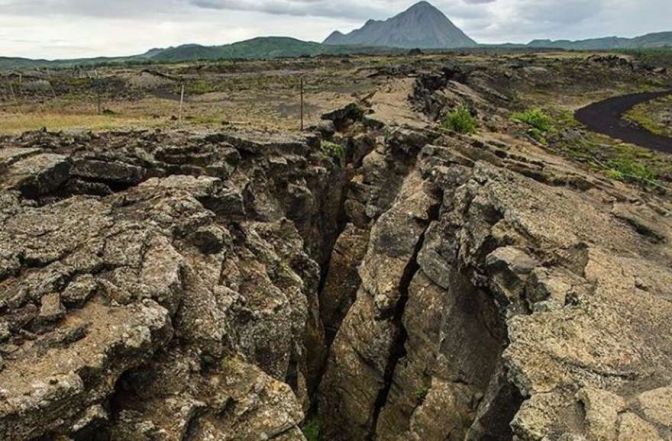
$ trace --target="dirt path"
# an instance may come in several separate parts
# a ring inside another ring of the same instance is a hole
[[[631,94],[612,98],[592,104],[575,112],[575,118],[580,122],[596,132],[650,149],[668,153],[672,153],[672,138],[654,134],[645,129],[623,120],[622,115],[636,105],[654,99],[671,94],[672,90],[664,92],[654,92]]]

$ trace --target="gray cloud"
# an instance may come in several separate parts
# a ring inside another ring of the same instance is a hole
[[[189,3],[197,7],[210,9],[227,10],[250,11],[279,15],[336,17],[349,18],[365,18],[374,17],[380,14],[383,8],[368,5],[358,1],[348,1],[302,0],[189,0]]]
[[[34,16],[67,15],[97,18],[140,17],[150,15],[161,15],[174,12],[184,4],[186,0],[117,0],[113,1],[103,0],[0,0],[0,8],[3,14],[19,16]]]
[[[413,4],[413,0],[115,0],[0,0],[0,30],[13,40],[3,39],[0,55],[53,56],[79,56],[135,53],[151,47],[193,42],[204,44],[221,44],[260,35],[288,35],[319,42],[333,30],[349,31],[360,26],[369,18],[382,19],[396,14]],[[631,36],[656,31],[672,30],[672,0],[430,0],[472,37],[481,42],[525,42],[535,38],[574,39],[615,35]],[[53,51],[46,47],[53,38],[64,39],[61,50]]]

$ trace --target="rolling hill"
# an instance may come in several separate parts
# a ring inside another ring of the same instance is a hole
[[[67,68],[67,67],[122,63],[154,63],[187,61],[233,59],[265,59],[336,54],[369,53],[395,52],[399,49],[360,46],[356,48],[349,46],[324,45],[316,42],[309,42],[287,37],[259,37],[253,39],[220,46],[206,46],[194,44],[189,44],[162,49],[152,49],[144,54],[125,57],[103,57],[84,59],[56,60],[37,60],[21,58],[0,57],[0,69],[4,70],[19,69],[50,68]]]
[[[323,54],[332,54],[351,53],[354,49],[343,46],[329,46],[314,42],[309,42],[287,37],[259,37],[248,40],[220,46],[204,46],[192,44],[159,50],[154,50],[141,56],[149,60],[162,61],[205,60],[228,59],[254,59],[311,56]],[[358,51],[381,51],[381,48],[371,48],[361,47]]]

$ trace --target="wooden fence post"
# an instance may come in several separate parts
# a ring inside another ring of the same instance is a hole
[[[186,84],[182,83],[181,88],[180,102],[179,113],[179,121],[181,124],[182,120],[183,112],[183,108],[185,89],[185,85]]]
[[[54,100],[57,99],[57,95],[53,86],[51,79],[53,77],[49,76],[48,77],[47,81],[48,83]]]
[[[100,115],[102,114],[102,94],[103,82],[98,78],[94,78],[91,84],[91,91],[94,95],[96,110],[97,114]]]
[[[304,79],[302,75],[300,78],[300,130],[303,131],[304,129]]]
[[[17,100],[16,95],[12,86],[11,82],[8,83],[10,93],[12,97],[12,99],[15,103]]]
[[[17,113],[22,115],[23,113],[20,107],[21,103],[21,101],[18,95],[17,94],[20,90],[20,85],[19,88],[15,93],[14,86],[13,88],[11,81],[8,85],[9,87],[10,93],[12,97],[13,103],[16,107],[16,111]]]

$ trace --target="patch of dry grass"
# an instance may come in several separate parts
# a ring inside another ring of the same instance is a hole
[[[106,115],[78,114],[38,113],[2,113],[0,117],[0,133],[11,134],[17,134],[25,131],[38,130],[42,128],[46,128],[51,131],[64,131],[87,130],[100,131],[144,127],[152,127],[157,125],[157,121],[144,118],[122,116]]]
[[[99,131],[129,127],[218,129],[224,127],[254,127],[260,130],[300,130],[299,96],[299,73],[291,70],[262,71],[258,72],[246,72],[230,74],[213,72],[194,75],[193,87],[187,89],[181,123],[177,121],[179,114],[179,88],[137,90],[129,94],[121,93],[103,98],[102,107],[112,111],[113,115],[98,115],[96,98],[83,89],[76,94],[67,94],[56,96],[20,96],[15,100],[0,105],[0,133],[14,133],[46,127],[52,130],[73,130],[82,129]],[[365,77],[353,78],[349,67],[339,66],[304,72],[305,84],[305,126],[318,123],[321,114],[352,102],[354,94],[365,95],[374,87],[375,81]],[[108,75],[117,75],[130,82],[138,74],[111,70]]]

